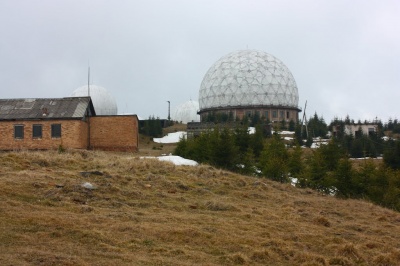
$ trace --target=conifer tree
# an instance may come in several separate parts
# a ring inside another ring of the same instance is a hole
[[[251,148],[248,148],[246,152],[245,153],[240,155],[239,162],[240,164],[238,168],[238,172],[245,175],[249,175],[254,174],[254,171],[255,161],[253,152]]]
[[[343,159],[340,159],[334,172],[335,183],[334,186],[336,187],[337,191],[337,196],[344,197],[346,198],[351,197],[357,194],[356,189],[353,182],[355,173],[353,171],[351,162],[346,158],[341,158]]]
[[[246,126],[239,126],[235,128],[235,134],[234,139],[235,137],[235,143],[238,148],[240,153],[246,153],[250,145],[250,140],[251,138],[249,133],[248,132],[248,127]]]
[[[383,157],[384,164],[389,167],[393,169],[400,169],[400,141],[394,141],[392,140],[388,142],[388,146],[385,151]]]
[[[328,171],[333,171],[335,170],[340,159],[345,158],[347,158],[345,154],[336,141],[333,138],[327,145],[323,145],[319,148],[317,152],[320,153],[326,166]]]
[[[263,150],[264,141],[263,130],[261,125],[259,123],[256,127],[255,132],[250,138],[250,145],[252,149],[253,153],[256,158],[259,158],[262,150]]]
[[[309,131],[313,137],[325,137],[328,131],[328,127],[323,118],[318,117],[317,113],[315,113],[313,117],[309,119],[307,126],[308,126]]]
[[[288,167],[287,169],[288,154],[285,145],[281,139],[280,139],[279,135],[275,133],[271,139],[267,140],[261,153],[260,160],[260,167],[262,170],[264,176],[273,180],[281,182],[288,182]]]
[[[364,150],[363,143],[361,139],[358,138],[353,140],[351,148],[350,153],[353,158],[360,158],[364,157]]]
[[[216,138],[216,144],[213,148],[213,161],[215,165],[226,169],[233,170],[236,166],[238,162],[238,150],[235,145],[234,138],[228,128],[224,128],[220,134]]]
[[[296,127],[296,123],[292,120],[289,121],[288,130],[291,131],[295,131]]]
[[[302,157],[303,152],[301,147],[300,145],[296,145],[293,150],[289,153],[288,168],[289,171],[292,176],[293,177],[297,177],[304,171],[304,167]]]
[[[301,133],[301,126],[302,128],[301,124],[298,123],[295,128],[295,139],[298,145],[303,146],[303,137]]]
[[[302,181],[302,183],[303,183],[310,187],[314,189],[325,191],[328,191],[329,185],[325,181],[326,176],[327,172],[327,168],[325,162],[321,153],[317,151],[314,151],[313,154],[309,160],[309,161],[306,173],[301,177],[306,180]]]

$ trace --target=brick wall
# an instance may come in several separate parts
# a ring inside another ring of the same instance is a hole
[[[41,120],[37,121],[0,121],[0,150],[38,149],[57,149],[61,145],[65,148],[74,148],[78,149],[87,148],[87,142],[88,138],[87,131],[87,123],[81,120]],[[51,138],[51,124],[61,124],[61,138]],[[14,125],[24,125],[24,139],[14,139]],[[38,124],[42,125],[42,138],[33,138],[32,134],[33,124]]]
[[[56,149],[61,145],[65,148],[84,149],[88,148],[88,123],[81,120],[40,120],[36,121],[0,121],[0,150],[40,149]],[[93,149],[119,151],[138,151],[138,120],[136,115],[125,115],[123,116],[98,116],[90,118],[90,147]],[[51,124],[61,124],[61,138],[51,138]],[[14,125],[24,125],[24,139],[14,139]],[[33,138],[32,132],[34,123],[42,125],[42,138]]]
[[[90,146],[94,149],[106,150],[121,151],[138,151],[138,120],[136,115],[119,115],[117,116],[98,116],[90,118]]]

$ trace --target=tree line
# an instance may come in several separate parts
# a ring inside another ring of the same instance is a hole
[[[299,144],[304,142],[301,135],[301,143],[295,139],[294,144],[290,145],[283,140],[277,132],[269,136],[265,134],[265,127],[258,123],[254,134],[250,134],[247,125],[240,125],[233,128],[215,128],[203,133],[196,138],[179,140],[174,154],[196,161],[243,174],[267,178],[284,183],[296,181],[296,186],[306,188],[312,188],[321,192],[345,198],[363,198],[386,207],[400,211],[400,142],[392,140],[381,144],[379,134],[375,136],[365,136],[352,140],[339,134],[335,137],[332,137],[327,145],[323,145],[318,149],[308,149],[306,153]],[[350,157],[353,152],[361,140],[363,156],[368,146],[368,154],[377,153],[383,153],[383,163],[377,164],[370,159],[361,160],[355,167]],[[309,122],[309,130],[313,130],[319,134],[326,134],[321,124],[326,123],[316,114]],[[296,125],[296,135],[300,125]],[[328,125],[325,130],[328,132]]]

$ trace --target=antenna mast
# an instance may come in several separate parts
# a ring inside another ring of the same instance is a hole
[[[304,121],[306,122],[305,126],[306,128],[306,132],[307,138],[308,140],[308,132],[307,121],[306,114],[307,100],[306,100],[304,109],[302,121],[301,126],[301,136],[303,136],[303,131]]]
[[[88,96],[90,96],[90,65],[88,68]]]
[[[170,101],[166,101],[168,102],[168,120],[170,120]]]

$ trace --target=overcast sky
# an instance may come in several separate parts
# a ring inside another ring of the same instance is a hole
[[[221,57],[236,50],[249,49],[261,50],[271,54],[283,61],[293,74],[299,90],[299,106],[303,108],[307,99],[308,103],[306,113],[308,117],[316,112],[324,117],[328,123],[335,117],[344,118],[347,114],[354,120],[400,118],[400,0],[359,1],[337,0],[282,1],[252,0],[145,0],[141,1],[127,0],[56,0],[0,0],[0,70],[1,98],[45,98],[70,96],[73,90],[87,83],[88,64],[92,70],[90,83],[104,87],[117,99],[119,113],[133,113],[145,118],[151,115],[165,119],[168,114],[168,99],[172,108],[191,99],[198,100],[198,93],[201,82],[209,67]]]

